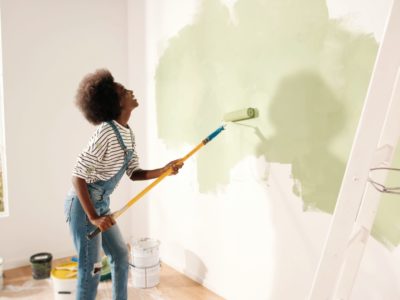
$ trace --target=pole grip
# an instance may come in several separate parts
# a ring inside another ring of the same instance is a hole
[[[102,231],[98,228],[97,228],[91,232],[87,235],[87,239],[90,240],[91,240],[101,232]]]
[[[207,137],[203,140],[203,144],[205,145],[206,144],[212,140],[219,134],[221,134],[219,133],[225,129],[225,128],[226,127],[222,126],[218,128]]]

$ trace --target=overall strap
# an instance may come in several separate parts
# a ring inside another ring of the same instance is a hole
[[[119,143],[121,147],[124,152],[124,153],[126,157],[127,153],[128,150],[124,143],[120,133],[119,131],[113,122],[114,121],[108,121],[107,123],[111,126],[115,133],[117,137]]]

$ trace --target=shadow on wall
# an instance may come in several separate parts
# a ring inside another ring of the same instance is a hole
[[[274,127],[275,135],[259,144],[257,154],[266,156],[268,161],[276,161],[292,165],[292,174],[294,181],[293,192],[303,199],[305,209],[316,209],[332,213],[346,164],[331,152],[330,147],[332,139],[339,134],[345,125],[345,117],[343,105],[338,100],[333,92],[317,73],[304,71],[284,78],[280,83],[275,94],[272,98],[272,102],[266,114]]]
[[[205,265],[202,261],[196,254],[191,251],[187,250],[185,250],[185,263],[184,274],[189,275],[189,277],[196,275],[196,281],[201,284],[203,284],[205,278],[207,273],[207,269]]]

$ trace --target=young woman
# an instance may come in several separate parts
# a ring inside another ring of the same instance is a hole
[[[118,227],[109,210],[110,196],[125,172],[133,180],[143,180],[156,178],[170,168],[173,170],[172,174],[177,174],[183,164],[179,159],[171,162],[162,168],[151,170],[144,170],[140,169],[135,146],[134,136],[128,124],[131,112],[139,105],[132,91],[125,89],[123,85],[116,82],[108,70],[99,70],[86,76],[81,82],[77,93],[76,104],[89,122],[98,126],[87,146],[79,156],[73,171],[72,181],[73,187],[65,200],[65,215],[70,228],[79,259],[77,295],[78,300],[95,300],[100,277],[101,265],[100,251],[102,247],[110,261],[112,273],[113,299],[123,300],[127,298],[127,288],[129,264],[128,260],[129,252]],[[87,240],[87,235],[97,227],[101,229],[101,233],[91,240]]]

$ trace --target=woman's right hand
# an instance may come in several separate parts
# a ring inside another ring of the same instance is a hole
[[[92,202],[91,202],[87,184],[84,179],[74,176],[73,175],[72,182],[75,190],[77,194],[79,200],[91,224],[97,227],[103,232],[105,231],[116,223],[112,215],[98,216]]]
[[[97,227],[103,232],[104,232],[115,224],[116,222],[112,215],[106,215],[104,216],[96,217],[92,219],[90,219],[90,221],[93,225]]]

